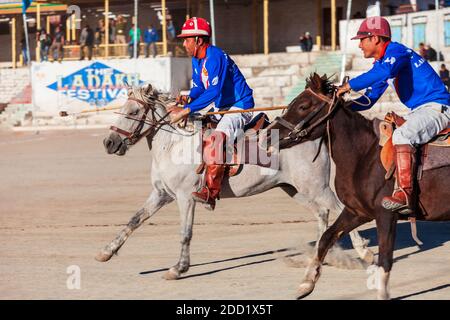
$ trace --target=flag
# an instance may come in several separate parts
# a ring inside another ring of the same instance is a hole
[[[23,5],[22,6],[22,11],[24,15],[26,12],[26,11],[31,4],[32,2],[32,0],[22,0]]]

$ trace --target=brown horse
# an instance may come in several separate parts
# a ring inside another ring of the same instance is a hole
[[[379,254],[377,274],[379,299],[389,299],[387,285],[393,262],[393,256],[397,219],[406,219],[406,216],[391,212],[380,206],[383,197],[392,193],[394,186],[394,180],[385,180],[385,171],[380,160],[380,148],[373,121],[368,120],[358,113],[348,108],[349,104],[335,97],[335,87],[324,77],[313,74],[307,82],[306,90],[293,100],[285,114],[270,125],[268,129],[279,129],[280,148],[286,148],[307,140],[312,140],[323,137],[327,143],[336,166],[336,176],[335,185],[337,194],[345,208],[332,226],[324,233],[319,241],[317,253],[307,268],[305,276],[299,288],[298,298],[304,297],[311,293],[320,275],[321,265],[329,249],[340,237],[361,225],[375,219],[379,246]],[[450,220],[450,189],[444,185],[450,180],[450,167],[447,166],[423,172],[423,176],[417,183],[419,194],[415,215],[418,220],[437,221]]]

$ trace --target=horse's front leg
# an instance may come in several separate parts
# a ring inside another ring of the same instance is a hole
[[[377,229],[377,234],[379,245],[379,252],[378,267],[376,276],[377,286],[377,298],[380,300],[385,300],[390,299],[388,288],[389,275],[393,264],[393,255],[396,233],[397,215],[390,212],[381,212],[377,217],[376,221]]]
[[[190,243],[192,236],[194,218],[195,206],[195,202],[191,197],[182,196],[177,198],[177,200],[180,212],[181,224],[181,251],[180,258],[177,264],[172,267],[167,271],[163,277],[167,280],[175,280],[179,278],[181,274],[187,272],[190,266]]]
[[[326,208],[329,208],[331,213],[337,217],[343,210],[345,206],[337,199],[335,195],[329,187],[322,192],[321,196],[315,200],[322,205],[318,215],[319,223],[319,239],[327,227],[328,219],[328,215],[325,211]],[[361,237],[357,230],[351,230],[349,234],[353,246],[361,260],[365,261],[368,264],[372,264],[374,260],[374,255],[372,251],[368,248],[369,240]],[[340,249],[339,245],[335,244],[336,248]]]
[[[135,230],[140,226],[149,218],[155,214],[160,208],[169,203],[173,201],[173,198],[168,195],[165,191],[154,189],[148,199],[144,205],[130,220],[127,225],[124,229],[120,231],[118,235],[96,255],[95,259],[101,262],[105,262],[111,259],[111,258],[121,247],[132,233]]]
[[[305,276],[299,287],[297,298],[300,299],[307,296],[314,290],[315,284],[318,280],[320,276],[321,266],[329,249],[335,244],[338,239],[355,228],[368,221],[369,219],[356,216],[349,212],[347,208],[344,209],[332,226],[323,234],[319,241],[317,252],[308,266],[305,272]]]

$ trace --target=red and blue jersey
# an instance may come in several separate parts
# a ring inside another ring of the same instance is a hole
[[[244,109],[254,108],[253,90],[248,86],[244,77],[235,63],[223,50],[217,47],[210,45],[206,50],[206,58],[200,59],[193,57],[192,62],[193,76],[192,74],[193,85],[189,95],[193,102],[186,105],[185,108],[190,108],[191,112],[195,112],[209,106],[213,103],[217,109],[222,109],[232,107],[232,106]]]
[[[373,106],[382,95],[389,85],[394,87],[402,103],[412,110],[423,104],[434,102],[446,105],[450,105],[450,95],[441,79],[428,62],[414,51],[401,44],[394,42],[390,42],[386,44],[384,55],[380,59],[375,61],[372,69],[361,75],[350,80],[349,84],[352,89],[356,91],[367,89],[365,93],[371,100],[371,105],[362,107],[356,104],[352,104],[352,109],[358,111],[366,110]],[[367,100],[364,96],[356,100],[366,105]]]

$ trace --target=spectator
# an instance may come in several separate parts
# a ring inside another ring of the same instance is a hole
[[[127,42],[126,39],[126,27],[127,23],[125,19],[124,19],[122,15],[119,15],[117,19],[116,28],[116,30],[115,43],[118,44],[122,45],[120,49],[119,48],[119,53],[121,56],[125,55],[125,46]]]
[[[100,55],[100,44],[101,46],[104,42],[105,30],[104,20],[103,19],[99,19],[101,20],[98,20],[98,24],[96,29],[95,32],[95,46],[97,50],[96,54],[97,56]]]
[[[148,58],[151,51],[152,58],[156,57],[157,52],[156,43],[159,39],[157,30],[152,26],[154,25],[150,25],[146,30],[144,34],[145,50],[145,54],[146,58]]]
[[[311,36],[309,32],[305,32],[303,36],[300,36],[299,40],[300,42],[300,46],[303,52],[308,52],[312,51],[313,43],[312,37]]]
[[[437,52],[429,44],[425,46],[425,48],[428,62],[429,61],[437,61]]]
[[[55,35],[54,35],[52,44],[50,48],[51,54],[53,58],[52,62],[56,60],[59,62],[61,62],[63,58],[63,53],[65,41],[64,34],[60,26],[57,26],[55,31]]]
[[[440,76],[441,79],[446,86],[448,91],[450,91],[450,77],[449,70],[447,69],[445,64],[441,64],[441,68],[439,72]]]
[[[360,11],[357,11],[352,17],[352,19],[360,19],[364,18]]]
[[[428,60],[427,51],[426,47],[425,47],[424,43],[419,43],[419,55],[425,59],[426,60]]]
[[[22,38],[20,42],[21,46],[21,50],[23,59],[23,64],[24,66],[28,65],[28,57],[27,52],[26,39],[24,33],[22,34]]]
[[[129,32],[129,35],[130,39],[128,47],[129,49],[129,54],[130,58],[133,58],[134,56],[134,51],[135,31],[135,25],[133,22],[132,27]],[[137,52],[137,56],[135,57],[139,57],[140,46],[141,36],[141,32],[140,28],[136,27],[136,34]]]
[[[50,47],[52,43],[51,37],[47,33],[45,29],[41,29],[38,33],[38,43],[40,54],[41,63],[42,62],[48,61],[48,56]]]
[[[169,40],[173,40],[174,39],[176,35],[176,31],[172,20],[171,19],[167,21],[167,26],[168,36]]]
[[[113,19],[111,19],[109,23],[109,42],[110,44],[114,44],[116,39],[116,21]]]
[[[80,60],[84,60],[85,58],[85,50],[87,47],[88,53],[88,59],[91,60],[93,51],[94,43],[95,39],[94,38],[94,33],[93,31],[88,24],[83,28],[83,29],[80,36]]]

